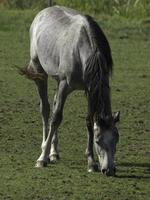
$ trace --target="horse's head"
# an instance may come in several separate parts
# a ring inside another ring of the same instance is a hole
[[[114,158],[116,150],[116,145],[119,139],[118,128],[117,130],[116,124],[119,120],[120,116],[120,112],[118,112],[112,117],[113,116],[99,117],[98,119],[94,124],[94,139],[95,147],[98,157],[100,165],[101,171],[102,173],[107,175],[108,176],[114,176],[116,171],[114,163]]]

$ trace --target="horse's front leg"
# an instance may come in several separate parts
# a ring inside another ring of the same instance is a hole
[[[98,167],[94,159],[93,147],[94,135],[94,123],[93,118],[94,114],[94,110],[91,98],[90,97],[89,95],[87,99],[88,101],[88,113],[86,118],[87,134],[87,144],[86,153],[88,164],[88,172],[91,172],[98,171]]]
[[[58,143],[58,131],[56,131],[53,136],[51,144],[50,155],[49,154],[50,162],[52,162],[52,163],[57,161],[58,159],[59,161],[60,156],[59,158]],[[57,91],[54,97],[53,106],[53,110],[55,110],[55,108],[57,101]]]
[[[88,172],[90,172],[97,171],[97,167],[94,159],[93,146],[93,140],[94,136],[93,133],[94,135],[93,130],[93,124],[92,119],[90,115],[87,115],[86,119],[87,131],[87,144],[86,153],[88,164]]]
[[[42,152],[40,156],[37,161],[36,167],[44,167],[47,163],[47,155],[49,155],[51,147],[52,139],[55,133],[56,133],[59,126],[62,120],[63,109],[66,98],[69,92],[68,86],[66,81],[64,80],[59,83],[58,91],[57,95],[56,102],[55,106],[53,107],[53,111],[50,124],[49,132],[46,140],[43,146]]]

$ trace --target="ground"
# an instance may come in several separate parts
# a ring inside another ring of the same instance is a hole
[[[103,29],[107,36],[110,42],[114,63],[114,72],[111,81],[112,105],[114,111],[121,110],[121,121],[119,125],[120,141],[118,145],[116,157],[117,175],[115,178],[102,176],[100,173],[87,173],[87,163],[84,154],[86,146],[86,136],[85,119],[87,103],[83,92],[76,92],[69,97],[66,103],[64,113],[64,119],[60,129],[60,142],[61,160],[56,164],[43,169],[34,168],[35,162],[41,152],[40,148],[42,139],[42,126],[39,111],[39,102],[34,83],[22,77],[18,74],[16,66],[25,66],[29,60],[29,47],[28,30],[31,22],[36,11],[5,11],[0,11],[0,108],[0,200],[7,200],[57,200],[110,200],[114,199],[123,200],[133,199],[140,200],[146,200],[150,199],[150,153],[149,149],[150,129],[150,58],[150,26],[149,21],[142,21],[138,23],[118,18],[113,18],[105,16],[96,16],[96,19]],[[55,81],[49,80],[49,90],[50,102],[52,102],[55,90]]]

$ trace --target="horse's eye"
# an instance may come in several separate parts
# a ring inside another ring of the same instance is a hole
[[[114,127],[113,130],[113,136],[116,143],[118,142],[119,138],[119,136],[118,131],[116,127]]]

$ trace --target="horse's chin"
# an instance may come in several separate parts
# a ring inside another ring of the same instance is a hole
[[[110,176],[115,176],[116,170],[114,163],[110,168],[108,162],[109,161],[105,161],[108,159],[104,156],[99,154],[98,156],[99,162],[100,170],[103,175]]]
[[[97,154],[99,162],[99,168],[102,174],[108,176],[115,176],[116,169],[115,168],[114,161],[113,157],[110,157],[110,156],[107,151],[106,151],[99,146],[100,145],[95,144]]]

